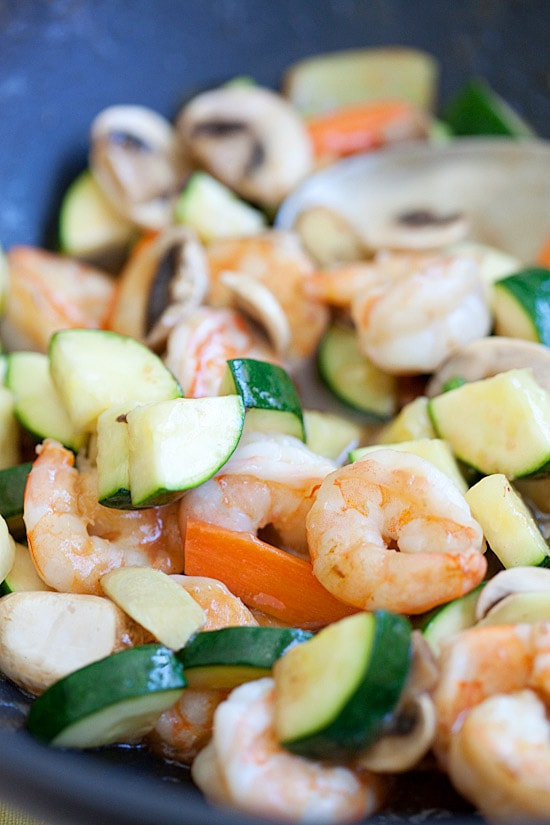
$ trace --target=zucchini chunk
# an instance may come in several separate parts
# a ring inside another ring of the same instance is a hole
[[[513,369],[488,378],[464,384],[430,399],[429,410],[437,435],[449,442],[456,457],[485,475],[501,473],[511,479],[547,472],[550,460],[550,394],[537,383],[529,369]]]
[[[397,405],[397,383],[395,377],[389,375],[370,362],[358,349],[356,335],[353,329],[334,324],[328,329],[320,343],[317,360],[318,370],[321,378],[336,398],[349,407],[377,420],[387,420],[395,413]]]
[[[80,328],[59,330],[51,337],[49,348],[50,369],[54,383],[74,425],[79,430],[90,432],[95,431],[98,415],[113,404],[128,402],[132,405],[139,403],[148,403],[181,397],[183,393],[178,382],[159,357],[146,346],[133,338],[110,331]]]
[[[405,617],[385,611],[376,611],[372,613],[360,612],[326,627],[312,639],[291,649],[276,662],[273,669],[276,690],[275,723],[277,737],[284,747],[299,755],[317,759],[352,759],[364,751],[380,736],[388,717],[395,709],[408,676],[411,662],[411,626]]]
[[[521,566],[550,566],[550,549],[533,515],[521,496],[503,473],[496,473],[483,477],[466,492],[465,497],[469,505],[473,516],[481,526],[487,541],[492,550],[506,568]]]
[[[75,178],[66,191],[61,204],[58,230],[60,250],[65,254],[78,257],[90,263],[110,269],[115,269],[121,264],[133,238],[137,234],[133,224],[114,209],[90,170],[86,168]]]
[[[77,451],[82,447],[85,441],[85,433],[74,426],[61,399],[50,374],[50,362],[48,356],[43,353],[27,351],[18,351],[7,354],[6,386],[12,391],[15,401],[15,414],[22,427],[40,441],[46,438],[52,438],[60,442],[67,448]]]
[[[269,432],[279,432],[294,436],[304,441],[305,437],[304,420],[300,398],[291,377],[283,367],[269,362],[248,358],[228,359],[225,373],[220,389],[220,395],[238,394],[242,399],[246,412],[245,424],[255,431]]]
[[[43,591],[48,591],[52,590],[40,577],[37,571],[27,545],[19,542],[15,542],[15,547],[13,564],[0,585],[0,595],[16,592]]]
[[[479,594],[484,585],[482,583],[465,595],[451,601],[446,604],[431,611],[422,618],[419,623],[419,628],[435,654],[439,655],[441,642],[451,636],[476,624],[476,607]]]
[[[51,685],[31,706],[26,726],[32,735],[55,746],[84,749],[119,743],[135,743],[151,730],[160,715],[178,699],[187,685],[182,666],[171,650],[161,645],[151,644],[122,650],[75,671]]]
[[[176,221],[193,228],[201,240],[206,243],[219,238],[234,237],[258,233],[266,227],[267,221],[263,213],[238,197],[231,189],[204,171],[195,171],[189,178],[175,205],[175,215]]]
[[[448,104],[443,113],[443,119],[454,135],[504,135],[517,138],[534,136],[534,131],[526,121],[522,119],[516,111],[482,79],[474,78],[468,82]]]
[[[176,650],[184,646],[190,637],[204,625],[206,618],[204,611],[188,592],[165,573],[160,570],[148,567],[129,567],[114,569],[101,577],[101,585],[105,594],[127,614],[153,635],[155,639],[167,647]]]
[[[326,458],[337,461],[343,458],[351,450],[356,448],[364,435],[364,428],[360,425],[339,414],[324,411],[307,409],[303,411],[305,434],[306,432],[306,445],[313,452]]]
[[[98,416],[97,423],[96,460],[98,475],[98,500],[102,505],[118,509],[133,509],[130,491],[129,458],[129,436],[126,416],[132,405],[125,403],[109,407]]]
[[[499,336],[507,336],[537,342],[550,346],[550,270],[540,267],[532,267],[509,275],[495,282],[493,306],[495,333]]]
[[[244,425],[245,411],[240,397],[235,394],[220,397],[180,398],[133,407],[127,414],[129,453],[129,476],[132,507],[144,507],[165,504],[182,496],[185,490],[199,485],[215,474],[226,463],[238,444]]]
[[[305,642],[313,636],[311,632],[296,628],[237,626],[196,633],[177,654],[184,667],[189,687],[200,688],[231,689],[244,682],[270,675],[274,663],[293,646]]]

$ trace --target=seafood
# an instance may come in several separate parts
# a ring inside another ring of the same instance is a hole
[[[453,482],[429,462],[412,454],[381,447],[353,464],[343,467],[328,475],[320,485],[306,519],[307,541],[315,575],[327,589],[344,602],[366,610],[381,608],[405,614],[419,614],[468,592],[482,580],[487,566],[483,552],[485,544],[481,527],[472,517],[466,501]]]
[[[290,342],[286,356],[290,364],[312,356],[328,324],[329,312],[324,303],[308,294],[308,283],[314,272],[314,265],[302,248],[296,234],[279,230],[268,230],[253,236],[218,240],[210,244],[207,250],[211,280],[211,287],[207,302],[214,306],[230,306],[234,304],[234,296],[224,281],[224,275],[229,272],[253,277],[270,290],[287,317],[290,333]]]
[[[323,823],[334,822],[356,822],[379,809],[384,800],[387,780],[366,771],[355,771],[349,767],[327,765],[296,756],[284,750],[276,741],[273,722],[274,706],[274,682],[270,677],[247,683],[233,690],[228,699],[220,704],[214,715],[213,738],[192,763],[192,778],[211,801],[236,807],[241,811],[291,821]]]
[[[492,321],[485,290],[479,272],[479,266],[473,258],[457,255],[442,255],[400,276],[375,283],[358,292],[352,302],[351,314],[357,330],[359,349],[380,368],[395,374],[429,373],[435,371],[447,357],[460,347],[489,333]]]
[[[547,821],[550,804],[550,782],[548,778],[550,725],[548,714],[548,702],[550,695],[550,622],[469,628],[448,640],[440,657],[441,675],[433,696],[438,718],[435,752],[456,788],[477,807],[487,819],[495,821]]]
[[[307,555],[307,545],[305,533],[305,517],[313,500],[313,492],[325,476],[336,467],[333,462],[314,453],[295,437],[281,434],[245,431],[232,457],[214,477],[187,493],[180,504],[180,529],[184,536],[186,520],[190,517],[240,531],[256,532],[269,525],[275,530],[283,546],[301,555]]]
[[[185,396],[190,397],[212,396],[217,394],[226,368],[226,361],[231,358],[246,357],[274,362],[278,361],[267,343],[241,313],[233,309],[201,306],[189,317],[183,319],[177,323],[168,337],[165,363],[181,384]]]
[[[123,511],[112,510],[99,504],[97,496],[97,478],[95,469],[88,468],[80,472],[74,467],[74,454],[57,442],[47,438],[42,444],[27,481],[24,502],[24,518],[30,552],[40,577],[52,588],[64,592],[102,594],[100,579],[102,575],[121,566],[146,565],[171,573],[179,573],[183,568],[183,549],[178,527],[177,504],[143,510]]]
[[[9,278],[8,297],[2,322],[3,326],[2,334],[4,345],[9,344],[11,349],[30,349],[46,352],[51,335],[59,329],[79,327],[99,328],[103,326],[114,294],[114,281],[102,271],[72,258],[29,246],[18,246],[10,249],[7,255]]]

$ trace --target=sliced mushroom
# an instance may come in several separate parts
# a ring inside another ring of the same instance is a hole
[[[472,342],[462,347],[447,359],[430,380],[425,393],[430,397],[440,394],[448,381],[457,377],[469,381],[481,380],[512,369],[523,368],[531,368],[537,382],[550,391],[550,349],[542,344],[519,339],[500,336],[489,336]]]
[[[224,271],[220,276],[221,282],[229,289],[236,307],[242,310],[263,328],[277,353],[282,356],[288,351],[291,341],[291,331],[287,315],[273,292],[257,278],[243,273]]]
[[[151,638],[118,607],[106,598],[85,594],[62,593],[54,591],[22,591],[8,594],[0,599],[0,670],[23,689],[39,695],[52,683],[79,668],[132,644],[142,644]]]
[[[203,302],[209,287],[209,271],[204,249],[193,230],[183,226],[171,226],[142,242],[133,253],[119,277],[119,284],[109,322],[109,328],[117,332],[128,335],[143,341],[156,350],[161,350],[174,326]]]
[[[537,567],[520,566],[500,571],[485,584],[481,591],[476,604],[476,620],[482,620],[498,602],[514,594],[534,592],[550,592],[550,569]]]
[[[402,707],[395,719],[394,724],[373,746],[360,757],[358,764],[363,768],[381,773],[395,773],[404,772],[414,768],[429,751],[434,740],[436,727],[436,714],[432,698],[427,694],[421,694]]]
[[[226,86],[197,95],[182,110],[176,124],[186,149],[195,162],[243,197],[252,201],[269,204],[278,204],[312,168],[312,150],[303,120],[289,103],[276,93],[263,87],[242,84]]]
[[[391,241],[386,232],[396,216],[424,212],[438,216],[458,216],[448,226],[463,232],[463,220],[468,222],[470,240],[497,248],[524,261],[534,260],[548,232],[548,216],[550,212],[550,142],[534,140],[516,141],[482,137],[476,138],[459,138],[440,144],[418,141],[344,159],[308,177],[280,207],[276,219],[276,226],[291,229],[302,212],[313,207],[324,206],[337,212],[353,226],[368,248],[376,249]]]
[[[469,221],[463,213],[457,211],[447,212],[436,212],[429,208],[417,207],[388,216],[388,222],[380,224],[377,229],[376,239],[378,248],[421,250],[441,248],[459,242],[467,236],[469,229]]]
[[[120,213],[142,227],[156,229],[171,223],[175,201],[188,168],[176,131],[169,121],[146,107],[134,105],[116,105],[105,109],[97,115],[92,124],[91,135],[90,167],[105,194]]]
[[[353,227],[342,216],[323,206],[319,206],[304,210],[298,217],[294,228],[300,238],[305,250],[320,267],[329,267],[335,265],[354,262],[368,258],[371,254]]]

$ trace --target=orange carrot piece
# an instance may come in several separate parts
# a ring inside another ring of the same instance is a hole
[[[197,520],[189,519],[186,526],[184,571],[186,575],[210,577],[221,581],[250,608],[257,609],[289,625],[310,629],[315,629],[355,613],[357,609],[338,600],[323,587],[313,574],[311,564],[257,538],[253,533],[235,531]]]
[[[548,235],[537,257],[537,263],[543,267],[550,268],[550,235]]]
[[[372,150],[394,141],[422,137],[427,134],[427,119],[425,114],[408,102],[399,100],[385,100],[340,107],[334,110],[307,118],[305,124],[311,140],[315,158],[319,161],[325,162],[349,155]]]

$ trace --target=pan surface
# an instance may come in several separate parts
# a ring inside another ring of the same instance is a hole
[[[0,246],[7,248],[18,243],[52,245],[60,194],[86,163],[89,124],[98,111],[112,103],[141,103],[172,117],[190,94],[239,74],[250,74],[263,83],[276,86],[286,66],[299,58],[324,51],[371,45],[411,45],[429,50],[441,63],[440,96],[444,101],[472,75],[484,76],[534,127],[540,136],[550,137],[550,75],[546,61],[550,6],[545,0],[383,0],[135,0],[0,0]],[[184,770],[153,760],[140,750],[120,748],[85,754],[59,753],[35,743],[23,730],[27,699],[0,676],[0,796],[57,823],[135,825],[156,822],[166,825],[233,825],[259,822],[241,814],[213,809],[205,803]],[[445,783],[434,789],[431,774],[412,776],[396,797],[400,819],[407,821],[424,809],[431,809],[438,821],[475,822],[474,814]],[[382,814],[374,822],[399,821]]]

